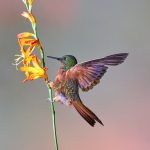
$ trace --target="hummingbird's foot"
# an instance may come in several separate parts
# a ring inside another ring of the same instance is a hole
[[[59,93],[55,93],[55,97],[53,98],[53,102],[62,102],[60,103],[67,105],[65,106],[70,106],[71,105],[71,101],[66,98],[64,94],[61,93],[57,94]]]
[[[56,102],[53,100],[55,99],[52,99],[48,98],[48,100],[52,103]]]
[[[53,82],[49,80],[48,83],[52,89],[54,87],[54,83]]]
[[[53,98],[53,99],[55,102],[59,102],[60,100],[60,96],[58,95]]]

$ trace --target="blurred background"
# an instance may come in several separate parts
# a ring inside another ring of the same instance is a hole
[[[58,103],[55,104],[56,110],[56,116],[59,146],[60,150],[146,150],[150,149],[150,0],[85,0],[59,0],[55,1],[51,0],[40,1],[34,1],[33,12],[37,20],[39,36],[46,55],[59,56],[66,54],[71,54],[77,57],[79,62],[96,58],[100,58],[111,54],[123,52],[129,52],[130,54],[126,61],[121,65],[114,67],[110,67],[108,71],[104,76],[99,85],[87,93],[80,92],[81,98],[86,105],[97,114],[104,124],[104,127],[98,124],[93,128],[86,123],[78,114],[75,110]],[[20,14],[26,10],[21,0],[6,0],[0,2],[0,82],[0,150],[54,150],[51,112],[48,100],[48,91],[42,79],[31,82],[22,83],[25,77],[22,72],[18,72],[12,64],[14,59],[14,55],[19,53],[19,48],[17,40],[17,34],[26,31],[31,31],[31,26]],[[50,79],[53,80],[60,64],[58,62],[46,58],[46,62]]]

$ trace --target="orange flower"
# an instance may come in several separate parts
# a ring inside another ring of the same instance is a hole
[[[18,40],[20,47],[29,46],[33,45],[34,44],[39,45],[39,41],[35,39],[29,38],[24,38],[22,39],[18,39]]]
[[[39,46],[39,41],[34,39],[18,39],[19,45],[20,43],[20,48],[21,54],[19,55],[15,55],[17,58],[15,60],[14,66],[15,64],[17,69],[18,64],[19,65],[22,61],[24,65],[27,66],[30,64],[32,57],[31,55],[34,50],[36,46]],[[25,50],[24,46],[29,46],[27,50]]]
[[[39,46],[40,44],[38,39],[35,39],[35,35],[32,33],[28,32],[25,32],[18,34],[18,40],[20,47],[29,46],[31,47],[35,45],[36,47],[36,45]],[[29,38],[32,37],[34,38]]]
[[[21,15],[26,18],[35,26],[36,25],[36,21],[34,17],[31,13],[27,12],[23,12]]]
[[[38,40],[31,38],[27,38],[25,37],[34,36],[34,34],[29,32],[23,32],[25,33],[18,34],[18,41],[21,49],[20,50],[22,54],[22,56],[24,59],[24,64],[27,65],[29,64],[31,60],[31,56],[29,55],[31,55],[35,48],[35,47],[40,45],[39,40]],[[27,50],[25,50],[25,46],[29,46]]]
[[[30,64],[32,57],[31,55],[34,50],[36,46],[40,47],[40,43],[38,39],[35,39],[35,35],[33,33],[29,32],[25,32],[18,34],[18,42],[20,46],[20,48],[21,54],[19,55],[14,55],[18,58],[15,59],[15,63],[12,65],[16,65],[16,69],[18,65],[19,65],[22,61],[24,65],[27,66]]]
[[[30,63],[32,59],[32,55],[31,55],[35,48],[35,46],[31,47],[30,47],[26,50],[22,49],[22,53],[23,59],[24,57],[23,63],[25,66],[29,66]]]
[[[32,61],[31,59],[33,66],[26,66],[20,67],[20,70],[24,72],[25,72],[26,78],[23,82],[30,80],[34,80],[40,78],[45,78],[43,79],[48,80],[48,75],[46,74],[47,68],[43,68],[41,67],[38,59],[36,55],[32,56]]]
[[[33,33],[29,32],[25,32],[18,34],[18,39],[20,39],[30,37],[34,37],[35,39],[35,35]]]

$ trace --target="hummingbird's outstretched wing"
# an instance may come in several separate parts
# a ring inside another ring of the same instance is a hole
[[[128,53],[118,53],[120,54],[116,54],[104,57],[105,58],[97,59],[81,63],[76,65],[66,72],[66,76],[68,80],[69,79],[77,80],[80,88],[84,91],[88,91],[88,90],[93,88],[93,86],[94,86],[100,82],[100,80],[106,71],[107,71],[108,67],[107,67],[108,65],[115,66],[120,64],[124,62],[124,61],[128,55]]]

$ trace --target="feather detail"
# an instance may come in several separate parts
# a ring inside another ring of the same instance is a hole
[[[100,123],[102,125],[103,125],[102,121],[88,108],[80,101],[82,100],[72,100],[72,103],[75,108],[82,117],[92,126],[94,126],[96,122],[96,121]]]
[[[121,54],[116,54],[108,56],[105,57],[101,59],[104,63],[106,65],[114,65],[112,66],[118,65],[124,62],[125,58],[126,59],[128,55],[128,53],[119,53]]]
[[[104,65],[108,65],[115,66],[120,64],[123,63],[126,58],[127,58],[128,54],[129,53],[118,53],[120,54],[115,54],[104,57],[104,58],[92,60],[87,63],[99,64]]]
[[[108,67],[106,66],[97,65],[93,66],[92,65],[88,67],[81,66],[81,64],[79,64],[75,66],[71,69],[66,72],[66,78],[69,79],[77,80],[80,88],[84,91],[89,91],[87,90],[94,88],[92,87],[99,83],[101,78],[104,74],[106,71]]]
[[[100,80],[107,70],[108,69],[107,65],[114,65],[112,66],[118,65],[124,62],[124,61],[128,55],[128,53],[119,53],[121,54],[116,54],[104,57],[105,58],[97,59],[93,60],[81,63],[82,64],[77,64],[73,67],[67,71],[66,72],[66,79],[69,80],[69,79],[76,80],[78,82],[79,86],[83,91],[87,91],[93,88],[93,86],[97,85],[100,81]]]

